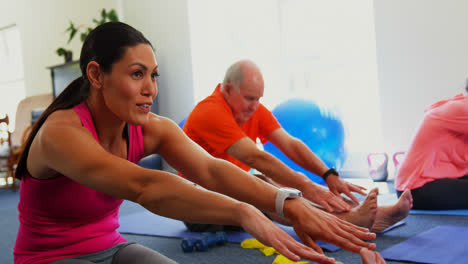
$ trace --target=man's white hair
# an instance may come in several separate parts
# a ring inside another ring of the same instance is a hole
[[[230,66],[226,72],[223,82],[223,87],[228,83],[234,86],[237,91],[239,90],[241,82],[242,82],[244,75],[243,69],[242,65],[243,61],[238,61]]]

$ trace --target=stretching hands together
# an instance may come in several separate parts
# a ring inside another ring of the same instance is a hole
[[[305,198],[322,207],[329,212],[342,211],[349,211],[351,208],[351,202],[346,202],[341,195],[342,193],[344,194],[355,203],[355,205],[359,204],[359,200],[351,192],[356,192],[363,195],[368,195],[363,191],[367,189],[366,188],[356,185],[350,183],[335,175],[331,175],[327,177],[326,183],[328,184],[328,188],[325,187],[319,184],[317,184],[311,181],[301,190]],[[299,173],[303,175],[302,173],[298,172]]]

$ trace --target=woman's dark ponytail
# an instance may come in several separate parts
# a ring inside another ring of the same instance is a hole
[[[50,114],[58,110],[64,109],[68,109],[78,104],[86,99],[89,92],[89,84],[83,77],[79,77],[71,82],[50,105],[46,109],[41,115],[35,123],[25,143],[23,151],[21,155],[16,169],[15,176],[16,178],[21,179],[22,175],[26,172],[26,162],[31,144],[36,134]]]

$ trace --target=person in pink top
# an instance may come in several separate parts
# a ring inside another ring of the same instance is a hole
[[[365,228],[358,227],[312,206],[299,195],[290,198],[288,191],[264,182],[225,161],[214,158],[188,138],[175,122],[149,112],[157,91],[156,81],[159,70],[151,43],[138,31],[125,23],[109,22],[94,28],[84,42],[80,57],[81,76],[72,82],[51,104],[36,122],[26,142],[16,173],[21,180],[19,211],[20,224],[14,249],[15,263],[174,263],[173,261],[151,249],[138,244],[128,242],[117,232],[119,207],[123,199],[138,203],[153,213],[185,221],[240,226],[263,243],[273,247],[291,260],[308,259],[321,263],[337,263],[334,259],[326,257],[314,241],[321,240],[335,244],[345,249],[358,253],[364,248],[375,249],[375,244],[364,241],[374,239],[376,235]],[[152,154],[160,154],[169,164],[188,178],[197,182],[200,186],[168,172],[143,168],[135,164],[143,157]],[[304,244],[298,242],[266,217],[260,210],[267,212],[279,212],[289,219]]]
[[[411,190],[414,209],[433,210],[468,209],[468,97],[461,94],[454,97],[437,102],[430,106],[426,111],[423,119],[414,137],[404,160],[400,166],[395,181],[395,185],[398,195],[407,189]]]

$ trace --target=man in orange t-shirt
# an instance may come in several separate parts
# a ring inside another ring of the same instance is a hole
[[[334,168],[329,168],[300,140],[287,133],[280,125],[270,111],[259,102],[264,93],[264,84],[262,75],[258,67],[251,61],[243,60],[235,63],[227,70],[223,83],[218,85],[212,94],[197,104],[188,117],[184,125],[183,130],[190,138],[215,157],[226,160],[247,171],[253,168],[263,174],[257,176],[266,181],[276,185],[290,187],[300,190],[305,198],[322,207],[329,212],[348,212],[357,216],[345,219],[355,224],[367,227],[376,232],[380,232],[382,228],[390,226],[395,222],[401,220],[401,216],[394,218],[389,213],[403,210],[403,217],[408,214],[411,201],[409,196],[404,194],[395,208],[377,207],[377,201],[366,200],[367,204],[356,210],[349,202],[344,201],[340,194],[343,193],[359,205],[358,199],[351,192],[357,192],[364,195],[365,188],[349,183],[341,179]],[[315,183],[303,174],[291,169],[281,161],[272,155],[259,149],[256,144],[257,138],[263,143],[269,141],[277,147],[288,157],[302,167],[315,174],[322,176],[328,185],[329,189]],[[205,227],[187,224],[188,228],[194,231],[199,231]],[[392,219],[390,221],[381,219]]]
[[[258,107],[251,116],[251,118],[241,125],[237,123],[233,116],[231,109],[225,100],[221,91],[221,84],[218,84],[213,94],[199,103],[188,118],[184,126],[184,132],[193,140],[201,146],[214,157],[220,158],[229,161],[244,170],[249,171],[251,167],[230,155],[226,150],[238,141],[246,137],[248,137],[252,142],[256,142],[258,137],[264,144],[266,141],[266,137],[281,126],[271,112],[266,107],[257,102]]]
[[[351,184],[339,178],[336,171],[327,167],[302,141],[288,134],[280,125],[270,111],[259,102],[264,93],[264,84],[262,75],[259,69],[253,62],[244,60],[235,63],[227,70],[225,78],[222,84],[218,84],[214,92],[196,105],[185,122],[183,129],[188,136],[213,156],[229,161],[246,171],[254,168],[273,181],[278,184],[299,189],[306,198],[322,206],[329,211],[346,211],[351,208],[338,194],[343,193],[357,203],[360,203],[351,192],[357,192],[365,195],[362,187]],[[315,174],[324,176],[331,191],[313,182],[303,174],[291,169],[277,158],[268,153],[258,149],[256,142],[258,137],[263,143],[270,141],[295,162]]]

